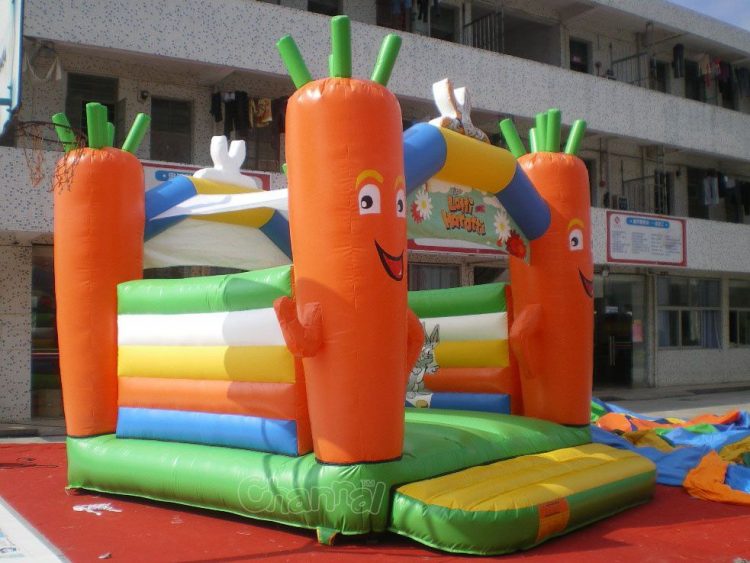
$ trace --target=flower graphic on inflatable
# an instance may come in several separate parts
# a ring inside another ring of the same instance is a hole
[[[495,213],[493,224],[498,238],[498,242],[505,242],[510,237],[512,229],[509,217],[504,210],[500,210]]]
[[[412,217],[416,223],[419,223],[430,218],[432,213],[433,208],[432,201],[426,189],[423,186],[416,194],[414,201],[411,208]]]

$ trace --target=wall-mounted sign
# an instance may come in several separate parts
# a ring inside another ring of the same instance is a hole
[[[485,254],[509,254],[528,260],[530,255],[529,242],[496,197],[469,188],[435,180],[431,180],[411,193],[407,200],[408,236],[412,241],[410,248],[418,250],[433,250]]]
[[[611,211],[607,212],[607,263],[648,264],[671,266],[687,266],[686,231],[686,221],[682,219],[660,216]]]
[[[174,177],[180,175],[190,176],[203,167],[199,166],[181,165],[147,161],[142,161],[144,169],[146,191]],[[271,186],[271,179],[268,173],[242,170],[241,173],[256,180],[260,188],[264,190],[270,190]]]

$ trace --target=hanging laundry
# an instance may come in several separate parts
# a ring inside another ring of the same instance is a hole
[[[253,123],[255,127],[267,127],[273,120],[271,98],[260,98],[254,101],[253,108]]]
[[[719,204],[718,185],[718,179],[716,175],[708,175],[703,179],[704,201],[704,205],[709,206]]]

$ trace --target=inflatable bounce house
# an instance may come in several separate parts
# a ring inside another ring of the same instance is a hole
[[[66,415],[69,487],[168,501],[316,530],[320,542],[331,543],[335,535],[392,531],[439,549],[458,553],[499,554],[527,548],[648,500],[654,487],[654,464],[639,455],[592,442],[589,428],[592,368],[592,261],[587,172],[574,153],[584,125],[575,126],[565,151],[560,153],[560,113],[554,109],[539,116],[528,155],[509,121],[502,126],[512,152],[490,145],[461,114],[463,91],[450,95],[442,119],[403,131],[399,102],[386,86],[401,42],[397,35],[385,38],[370,81],[351,77],[350,22],[343,16],[332,20],[331,77],[313,81],[291,36],[277,43],[296,88],[286,111],[288,191],[263,192],[236,185],[240,145],[229,148],[230,164],[193,177],[176,178],[144,194],[142,166],[132,154],[148,123],[141,115],[121,151],[112,147],[112,129],[96,103],[88,109],[89,148],[69,150],[57,166],[75,165],[71,185],[55,189],[55,255],[61,364]],[[432,178],[477,190],[503,207],[529,242],[529,250],[511,259],[511,283],[415,292],[407,292],[407,196]],[[217,196],[230,203],[217,216],[262,230],[294,260],[292,265],[225,275],[184,279],[142,279],[144,235],[153,236],[189,214],[190,201]],[[65,117],[55,116],[63,142],[70,135]],[[215,140],[212,154],[227,154],[226,140]]]

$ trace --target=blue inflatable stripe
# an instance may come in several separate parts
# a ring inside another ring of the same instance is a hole
[[[510,414],[510,396],[506,394],[468,393],[432,393],[430,408],[436,408],[456,410],[462,410]],[[409,403],[405,403],[407,407],[413,407]]]
[[[183,176],[177,176],[145,192],[145,211],[146,221],[144,239],[148,240],[184,219],[186,217],[173,217],[162,219],[153,219],[157,216],[197,194],[196,189],[189,177]]]
[[[497,194],[497,198],[529,240],[537,239],[547,231],[551,220],[551,214],[547,203],[541,196],[518,164],[517,163],[515,174],[508,186]]]
[[[407,194],[423,184],[443,168],[447,154],[447,147],[444,139],[438,128],[426,123],[420,123],[408,129],[403,136],[405,181]]]
[[[159,409],[120,407],[118,411],[118,420],[116,432],[117,438],[132,438],[194,443],[207,445],[233,447],[297,456],[297,430],[295,421],[280,420],[249,416]]]
[[[267,223],[260,227],[261,232],[265,234],[288,258],[292,259],[289,225],[288,220],[277,211],[275,211]]]

